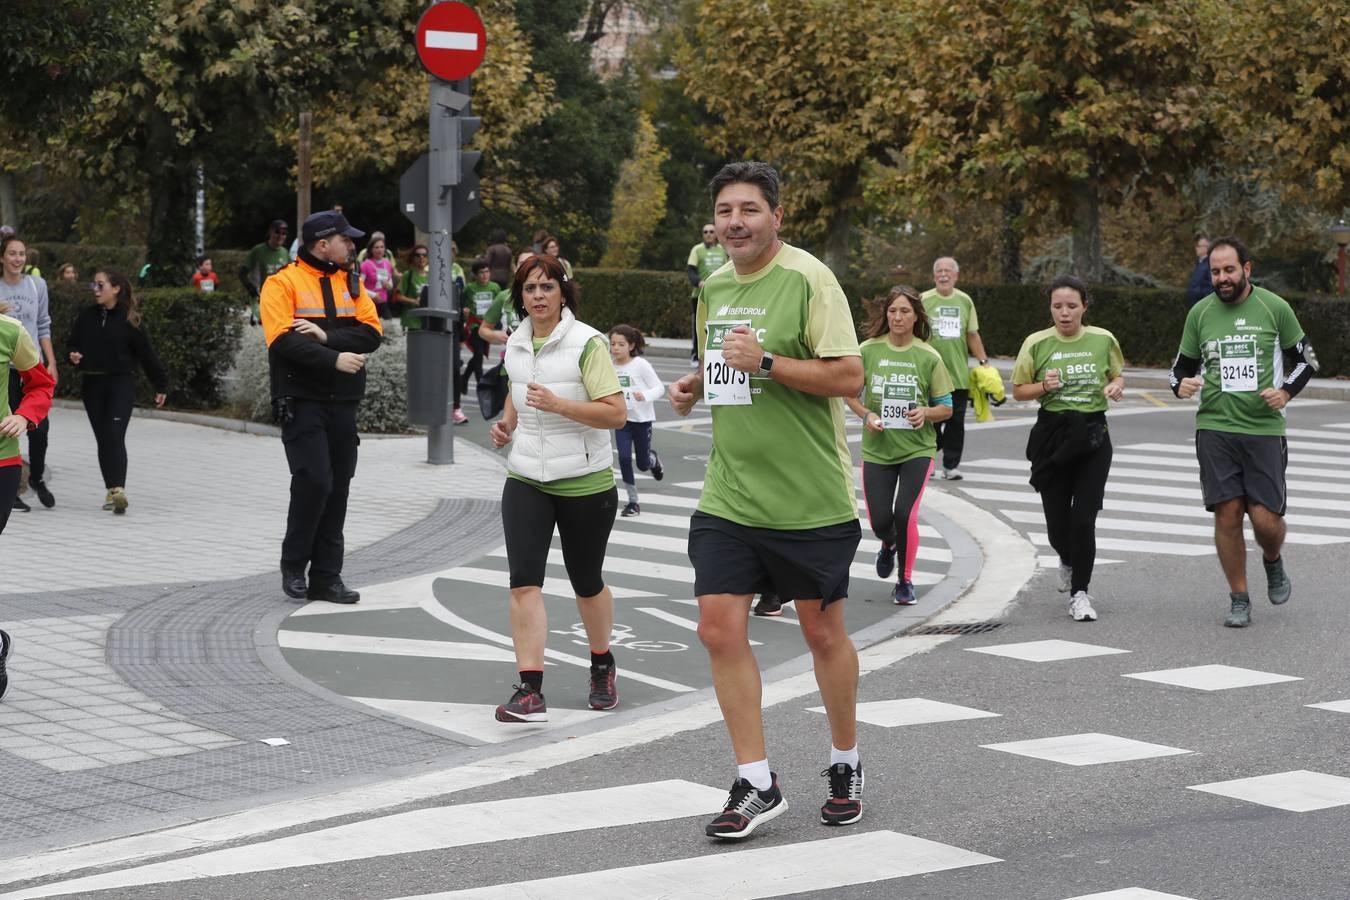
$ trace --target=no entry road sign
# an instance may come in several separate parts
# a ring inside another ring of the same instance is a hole
[[[431,6],[421,15],[416,32],[416,45],[419,58],[424,67],[434,76],[447,82],[469,77],[482,62],[486,49],[485,30],[481,19],[472,8],[461,2],[441,2]]]

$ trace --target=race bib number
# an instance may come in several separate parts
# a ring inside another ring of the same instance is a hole
[[[203,292],[212,292],[215,288],[215,284],[214,280],[204,279],[200,283],[200,290]]]
[[[633,393],[631,389],[632,385],[632,381],[630,376],[626,374],[619,374],[618,378],[620,386],[623,392],[626,404],[631,407],[634,402]]]
[[[1225,392],[1253,392],[1258,390],[1256,344],[1251,340],[1226,340],[1219,343],[1220,388]]]
[[[377,269],[377,283],[380,288],[386,288],[392,285],[392,279],[389,271],[385,269]]]
[[[748,374],[734,369],[723,360],[722,345],[726,333],[739,325],[750,325],[750,322],[710,321],[707,325],[703,372],[704,378],[704,401],[709,406],[751,405],[752,401]]]
[[[959,307],[938,307],[937,332],[940,338],[956,339],[962,337],[960,311]]]
[[[917,407],[914,386],[905,384],[885,384],[882,388],[881,417],[883,428],[913,430],[904,413]]]
[[[486,315],[493,302],[493,295],[489,293],[474,294],[474,303],[476,315],[481,318]]]

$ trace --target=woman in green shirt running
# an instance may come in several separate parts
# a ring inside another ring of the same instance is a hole
[[[1095,560],[1095,522],[1102,505],[1113,452],[1104,415],[1108,401],[1120,401],[1124,388],[1122,352],[1116,338],[1107,330],[1082,324],[1090,299],[1087,284],[1074,276],[1059,276],[1048,288],[1053,326],[1026,337],[1013,370],[1014,400],[1040,402],[1037,420],[1029,436],[1026,453],[1031,465],[1031,485],[1040,493],[1050,544],[1059,556],[1059,591],[1070,593],[1070,616],[1076,621],[1094,621],[1098,618],[1088,588]]]
[[[898,554],[904,562],[891,596],[897,605],[912,605],[917,602],[912,582],[912,571],[919,544],[918,507],[934,461],[937,443],[934,424],[952,416],[952,380],[939,353],[926,343],[931,333],[931,325],[917,290],[907,286],[895,286],[884,300],[874,303],[860,348],[865,372],[862,398],[845,398],[846,405],[865,422],[862,444],[864,494],[871,528],[882,543],[876,558],[877,576],[887,580],[895,569]]]

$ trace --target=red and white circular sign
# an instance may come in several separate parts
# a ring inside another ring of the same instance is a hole
[[[475,71],[483,60],[486,48],[485,31],[482,21],[474,9],[461,2],[441,2],[431,6],[421,15],[416,32],[416,45],[419,58],[424,67],[434,76],[446,81],[452,81],[467,77]]]

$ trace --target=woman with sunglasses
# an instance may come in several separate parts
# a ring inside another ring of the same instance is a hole
[[[891,597],[897,605],[914,605],[917,601],[911,577],[919,545],[918,509],[937,451],[935,424],[952,416],[952,380],[939,353],[927,343],[932,328],[918,291],[905,285],[894,287],[882,301],[872,303],[864,341],[860,346],[865,371],[862,398],[845,398],[846,405],[864,421],[862,445],[864,491],[869,523],[881,543],[874,565],[878,576],[887,580],[895,570],[898,556],[903,562]]]
[[[121,274],[100,269],[95,273],[93,283],[94,303],[79,311],[68,341],[69,360],[81,371],[81,398],[97,442],[99,463],[107,492],[103,508],[120,515],[125,513],[129,504],[125,489],[127,466],[125,438],[135,400],[137,364],[143,369],[154,386],[156,408],[164,405],[168,388],[167,374],[141,326],[142,320],[129,280]]]
[[[421,319],[411,314],[420,304],[421,291],[429,280],[429,251],[425,244],[418,244],[413,247],[408,256],[407,267],[403,271],[394,293],[394,301],[398,308],[402,324],[405,330],[415,330],[421,327]]]

